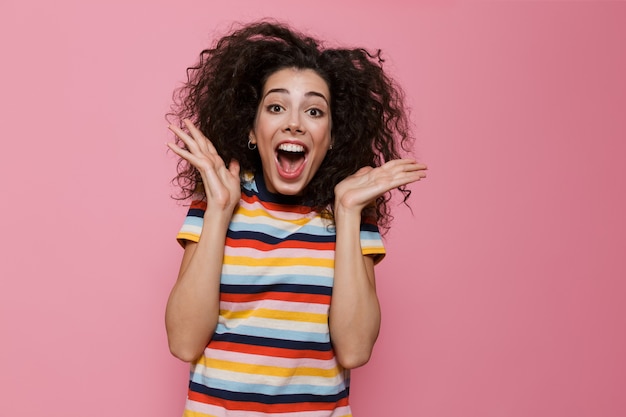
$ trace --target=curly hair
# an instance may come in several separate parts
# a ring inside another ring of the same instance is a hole
[[[264,84],[270,75],[282,68],[312,69],[329,85],[333,146],[303,193],[314,208],[332,217],[335,185],[364,166],[379,166],[387,161],[401,157],[401,151],[408,152],[413,141],[403,91],[383,70],[381,51],[371,52],[365,49],[325,48],[318,40],[297,32],[283,24],[267,21],[261,21],[239,27],[217,41],[212,48],[203,50],[196,65],[187,69],[187,82],[174,92],[174,102],[170,116],[174,116],[180,124],[186,118],[192,121],[211,142],[226,163],[235,158],[240,163],[242,170],[256,172],[262,167],[258,153],[247,148],[249,134],[253,127]],[[180,187],[180,199],[186,199],[197,193],[203,194],[200,175],[194,167],[182,158],[178,161],[177,176],[172,181]],[[389,205],[391,194],[387,193],[376,200],[375,209],[379,226],[386,232],[392,219]],[[405,204],[411,192],[403,185],[400,189]]]

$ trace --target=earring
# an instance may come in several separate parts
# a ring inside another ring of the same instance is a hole
[[[329,150],[332,150],[333,148],[332,142],[329,147]]]
[[[249,139],[247,143],[247,146],[249,150],[254,150],[258,147],[257,146],[254,142],[253,144],[251,139]]]

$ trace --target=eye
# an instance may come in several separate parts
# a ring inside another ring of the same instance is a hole
[[[283,109],[280,105],[276,104],[271,104],[267,106],[267,110],[271,113],[280,113]]]
[[[310,116],[315,118],[322,117],[324,114],[325,113],[321,110],[317,108],[312,108],[308,110],[307,111],[307,112]]]

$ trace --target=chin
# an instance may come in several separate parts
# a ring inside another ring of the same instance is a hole
[[[273,184],[273,188],[277,191],[275,192],[279,194],[292,196],[301,195],[306,185],[296,184],[290,184],[280,183],[278,184]]]

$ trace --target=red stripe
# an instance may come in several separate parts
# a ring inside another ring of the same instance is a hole
[[[327,295],[311,294],[303,294],[288,292],[287,293],[281,292],[266,292],[251,294],[241,294],[223,293],[220,293],[220,301],[239,303],[268,300],[273,300],[310,303],[328,305],[330,304],[331,296]]]
[[[195,200],[191,202],[190,208],[195,209],[200,209],[206,211],[207,204],[206,201],[200,200]]]
[[[240,198],[250,204],[257,203],[270,210],[277,211],[285,211],[284,205],[269,202],[261,201],[256,195],[250,196],[245,195],[247,194],[242,193]],[[313,211],[311,207],[305,206],[291,206],[290,204],[288,212],[291,213],[305,214],[309,213]],[[190,208],[206,210],[207,205],[206,201],[202,200],[193,200],[191,203]]]
[[[277,244],[270,244],[256,240],[250,239],[233,239],[228,237],[226,240],[226,246],[233,247],[240,247],[251,248],[264,251],[280,248],[301,248],[315,250],[335,250],[335,242],[313,242],[289,240],[281,242]]]
[[[302,358],[322,360],[331,360],[334,356],[332,351],[303,350],[251,345],[237,343],[224,341],[211,341],[206,348],[233,352],[259,355],[264,356],[279,357],[297,359]]]

